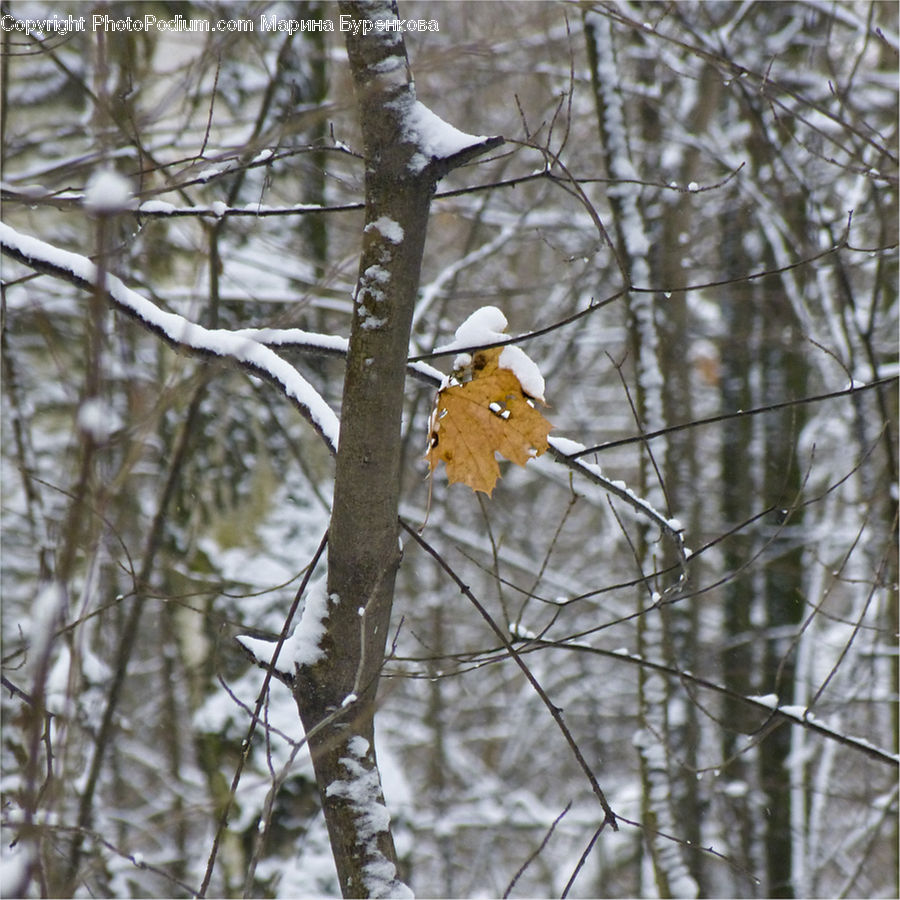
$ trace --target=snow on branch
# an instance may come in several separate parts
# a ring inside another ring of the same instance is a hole
[[[304,331],[298,328],[247,328],[233,331],[235,335],[248,337],[267,346],[297,349],[330,355],[346,356],[349,344],[349,339],[343,336]],[[407,362],[407,370],[409,374],[426,384],[440,384],[444,376],[441,371],[423,361],[412,359]]]
[[[622,480],[611,480],[602,474],[599,466],[583,462],[577,458],[587,451],[581,443],[564,438],[551,436],[548,440],[550,445],[549,452],[552,458],[591,481],[625,502],[640,515],[650,520],[674,540],[683,563],[691,555],[689,549],[684,546],[684,527],[678,519],[667,517],[649,502],[636,494]]]
[[[220,329],[208,329],[177,314],[166,312],[141,295],[129,288],[117,277],[106,273],[100,286],[115,307],[161,337],[172,346],[204,355],[232,360],[255,375],[275,385],[288,397],[325,440],[334,453],[338,449],[339,418],[319,394],[292,365],[275,353],[249,330],[243,333]],[[86,257],[59,248],[33,237],[21,234],[6,224],[0,222],[0,249],[7,255],[38,271],[64,279],[85,289],[98,289],[98,267]]]
[[[135,209],[139,215],[158,218],[195,217],[229,218],[243,216],[257,218],[292,216],[326,213],[356,211],[364,208],[364,204],[360,202],[323,206],[319,204],[294,204],[286,206],[274,206],[257,202],[252,202],[239,206],[231,206],[221,201],[215,201],[209,205],[177,206],[171,202],[155,199],[142,201]]]
[[[477,156],[504,143],[503,136],[470,135],[461,131],[442,119],[419,100],[411,99],[408,94],[392,102],[401,109],[401,139],[414,145],[417,149],[410,159],[409,169],[418,173],[429,167],[439,178]]]
[[[415,100],[406,112],[404,123],[405,127],[404,138],[417,146],[419,151],[410,162],[410,166],[421,172],[432,160],[448,160],[471,148],[481,153],[491,141],[502,142],[502,138],[489,138],[484,135],[472,135],[464,133],[442,119],[420,101]]]

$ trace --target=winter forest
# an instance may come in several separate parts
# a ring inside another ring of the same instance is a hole
[[[888,2],[566,2],[20,2],[9,0],[0,17],[0,140],[2,167],[2,893],[9,897],[898,897],[898,203],[898,5]],[[550,437],[522,437],[520,422],[545,416]]]

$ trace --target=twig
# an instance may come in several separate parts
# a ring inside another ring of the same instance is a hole
[[[522,864],[513,877],[507,887],[503,895],[504,900],[508,898],[518,880],[530,865],[545,848],[558,824],[571,808],[572,804],[570,800],[565,807],[550,825],[539,845],[528,857]]]
[[[552,702],[546,692],[512,644],[504,631],[441,555],[410,526],[401,519],[400,523],[404,530],[429,554],[457,585],[461,591],[474,606],[503,644],[510,656],[517,664],[548,710],[563,735],[580,767],[586,776],[604,812],[604,824],[609,823],[614,830],[618,830],[615,814],[611,808],[601,787],[562,716],[562,710]]]

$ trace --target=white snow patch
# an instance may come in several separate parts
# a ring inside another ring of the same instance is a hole
[[[362,277],[370,282],[374,282],[380,285],[386,284],[390,279],[390,273],[380,265],[374,264],[365,269]],[[382,299],[384,294],[380,291],[377,291],[378,298]],[[373,288],[368,285],[368,291],[373,292]]]
[[[747,699],[764,706],[772,708],[777,708],[778,704],[778,696],[775,694],[769,694],[765,695],[760,695],[748,696]]]
[[[390,816],[382,798],[381,781],[373,760],[366,760],[370,750],[369,741],[358,734],[348,741],[347,748],[349,755],[341,758],[340,762],[348,778],[332,782],[326,789],[326,796],[344,798],[352,809],[359,836],[365,846],[366,860],[363,866],[363,877],[367,896],[413,898],[413,892],[398,879],[395,865],[384,856],[377,844],[377,835],[390,829]]]
[[[398,244],[403,240],[404,234],[403,228],[394,220],[386,216],[381,216],[364,227],[365,232],[379,231],[390,243]]]
[[[586,449],[585,445],[576,441],[561,437],[549,437],[548,442],[559,452],[567,456],[582,452]]]
[[[406,114],[403,138],[417,146],[420,150],[413,157],[409,165],[413,171],[421,171],[433,159],[442,159],[452,156],[466,148],[487,140],[487,136],[466,134],[443,120],[420,101],[416,100],[411,105]]]
[[[149,214],[173,214],[178,208],[173,204],[165,201],[157,200],[148,200],[141,203],[138,209],[139,212]]]
[[[111,406],[99,398],[89,398],[82,403],[77,414],[77,425],[79,429],[91,435],[95,440],[100,441],[106,440],[113,432],[122,427],[122,420]]]
[[[518,623],[512,622],[508,622],[508,629],[509,633],[512,637],[527,640],[531,640],[536,639],[537,635],[534,631]]]
[[[28,622],[20,623],[22,630],[30,639],[28,658],[29,666],[38,666],[44,657],[53,638],[55,625],[60,618],[66,603],[66,593],[61,583],[53,581],[43,587],[36,596],[31,608]]]
[[[406,70],[406,61],[400,54],[393,54],[368,67],[373,72],[383,75],[401,69]],[[406,80],[404,77],[404,84]]]
[[[479,346],[487,346],[507,340],[509,336],[504,333],[508,323],[506,317],[498,307],[488,305],[480,308],[471,314],[456,330],[454,340],[435,349],[437,353]],[[545,383],[539,368],[521,348],[513,345],[507,345],[502,349],[498,363],[499,367],[512,371],[518,379],[525,393],[534,398],[544,402]],[[472,362],[469,353],[459,353],[454,361],[454,369],[464,368]]]
[[[222,168],[216,166],[212,166],[203,170],[196,176],[196,180],[202,183],[204,183],[219,175],[224,171]]]
[[[544,398],[545,383],[540,369],[521,348],[513,345],[504,346],[499,358],[498,367],[512,371],[519,381],[524,393],[543,402]]]
[[[464,320],[456,330],[454,340],[447,344],[436,348],[436,352],[445,352],[469,347],[486,345],[505,340],[509,337],[504,333],[508,323],[506,317],[500,309],[494,306],[484,306],[474,312]]]
[[[329,600],[324,577],[310,587],[300,622],[296,626],[287,644],[289,657],[297,667],[315,664],[325,653],[319,644],[325,632],[325,618],[327,617]],[[332,596],[331,601],[336,602],[337,598]]]
[[[359,310],[360,322],[360,327],[364,330],[375,330],[384,326],[387,322],[387,318],[375,316],[366,307],[361,306]],[[373,293],[372,288],[368,292]]]
[[[248,328],[233,331],[235,335],[246,337],[267,345],[313,347],[345,354],[348,347],[348,339],[339,335],[325,334],[314,332],[309,332],[296,328],[279,329],[275,328]]]
[[[0,896],[7,897],[20,896],[24,886],[28,884],[29,876],[36,854],[35,845],[27,841],[12,842],[4,848],[3,864],[0,868]]]
[[[744,780],[734,780],[726,782],[722,786],[722,791],[726,796],[734,798],[739,798],[747,796],[749,792],[749,785]]]
[[[101,169],[92,174],[87,183],[84,195],[84,207],[93,213],[111,213],[124,211],[131,207],[133,197],[130,183],[124,176],[112,169]]]
[[[71,668],[71,654],[67,645],[63,644],[60,648],[58,657],[50,669],[47,677],[45,689],[46,693],[46,707],[49,712],[61,716],[71,716],[74,712],[73,698],[69,696],[69,683]]]
[[[325,633],[325,621],[328,611],[328,599],[326,591],[326,577],[323,576],[307,588],[305,603],[300,619],[290,636],[285,640],[276,662],[276,670],[292,676],[296,668],[312,665],[322,658],[324,651],[320,645],[321,640]],[[238,640],[244,646],[262,663],[270,665],[277,643],[248,636],[238,636]]]

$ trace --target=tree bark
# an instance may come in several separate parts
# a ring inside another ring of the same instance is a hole
[[[653,269],[648,225],[629,144],[625,103],[615,55],[614,34],[609,19],[592,11],[584,14],[586,46],[605,166],[611,181],[608,194],[621,269],[627,274],[628,287],[660,283],[660,273]],[[670,757],[675,752],[669,714],[672,692],[668,680],[659,673],[641,669],[638,681],[638,696],[641,727],[635,741],[640,753],[642,793],[642,818],[647,827],[646,842],[655,881],[654,888],[659,896],[698,896],[698,886],[688,867],[682,848],[660,836],[683,828],[675,804],[679,799]],[[639,428],[654,432],[665,427],[665,383],[660,368],[660,345],[655,302],[651,294],[627,292],[628,328],[635,373],[634,397]],[[672,643],[670,615],[663,609],[638,617],[638,651],[641,656],[666,659]],[[654,467],[667,471],[668,439],[641,453],[639,494],[658,510],[666,509],[668,499]],[[647,522],[642,525],[634,546],[642,574],[652,573],[659,565]],[[639,607],[645,606],[653,595],[649,580],[646,592],[639,595]]]
[[[395,852],[382,793],[374,748],[375,691],[383,662],[400,551],[398,525],[402,405],[410,329],[419,280],[430,203],[437,180],[453,167],[502,142],[502,138],[479,140],[449,158],[424,157],[408,118],[417,102],[402,32],[383,28],[397,16],[395,3],[377,1],[340,3],[340,11],[359,27],[347,31],[347,52],[357,96],[365,157],[365,225],[344,384],[328,557],[328,607],[320,661],[297,672],[294,694],[307,735],[343,896],[348,897],[408,894],[397,874]]]

